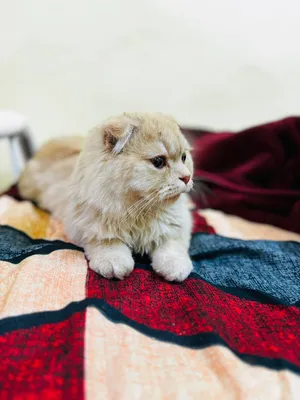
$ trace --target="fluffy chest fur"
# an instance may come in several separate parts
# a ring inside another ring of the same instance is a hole
[[[187,211],[185,200],[183,196],[175,203],[163,210],[159,210],[152,214],[149,212],[150,216],[145,218],[145,216],[131,219],[126,223],[117,231],[116,230],[116,226],[112,226],[112,236],[118,235],[118,237],[136,252],[141,253],[151,253],[154,249],[162,244],[166,239],[175,239],[182,236],[186,229],[187,236],[191,226],[190,215]],[[189,241],[190,237],[186,237],[186,241]]]
[[[140,206],[136,211],[130,213],[132,210],[125,210],[121,213],[114,213],[116,203],[103,203],[101,207],[97,208],[91,204],[83,203],[74,207],[69,207],[69,212],[66,218],[66,228],[69,235],[75,242],[80,243],[85,242],[92,239],[99,242],[106,240],[119,239],[127,245],[134,251],[140,253],[150,253],[155,248],[159,246],[167,239],[176,239],[180,238],[188,245],[192,223],[190,214],[187,207],[187,198],[182,194],[176,202],[164,209],[144,209]]]

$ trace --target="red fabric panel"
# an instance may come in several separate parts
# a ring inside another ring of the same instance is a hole
[[[84,399],[83,362],[84,339],[85,311],[76,313],[67,319],[56,323],[39,325],[39,319],[35,320],[37,325],[27,329],[19,329],[0,336],[0,386],[1,400],[48,400],[69,399],[80,400]]]
[[[123,281],[109,281],[100,277],[92,271],[89,272],[88,297],[93,298],[101,298],[131,320],[152,329],[167,332],[186,337],[208,333],[215,333],[224,340],[231,349],[240,353],[255,356],[275,358],[280,358],[300,366],[300,308],[266,304],[247,300],[223,292],[214,286],[196,278],[190,278],[180,284],[167,283],[152,272],[140,269],[136,269],[131,276]]]

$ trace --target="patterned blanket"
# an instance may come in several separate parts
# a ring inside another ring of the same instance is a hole
[[[136,256],[136,267],[132,275],[124,281],[108,280],[102,278],[89,269],[83,251],[68,241],[59,222],[30,203],[14,199],[14,193],[0,197],[0,387],[1,399],[199,399],[298,399],[300,391],[300,261],[300,236],[274,227],[252,223],[211,210],[194,213],[195,231],[190,250],[194,266],[192,275],[183,284],[167,283],[152,272],[148,258]]]

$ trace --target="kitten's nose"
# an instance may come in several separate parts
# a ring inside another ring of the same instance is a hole
[[[181,177],[178,179],[182,180],[185,184],[188,184],[189,180],[190,182],[191,177],[189,174],[188,176]]]

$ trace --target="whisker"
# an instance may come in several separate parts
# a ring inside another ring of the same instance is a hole
[[[196,183],[198,184],[196,188],[193,188],[193,192],[198,192],[196,193],[200,196],[200,200],[202,204],[203,202],[203,206],[207,207],[209,205],[208,196],[209,196],[213,193],[211,189],[206,185],[199,181]]]
[[[194,176],[193,179],[194,182],[201,182],[199,183],[203,182],[214,183],[214,181],[209,178],[202,177],[198,176]]]
[[[119,230],[120,227],[137,211],[145,204],[147,205],[149,198],[155,194],[155,193],[151,192],[151,193],[146,196],[146,197],[139,200],[131,206],[129,208],[126,212],[125,217],[122,219],[121,220],[116,229]],[[154,184],[150,189],[154,188]]]
[[[141,214],[147,207],[147,206],[151,206],[149,205],[153,206],[153,204],[151,204],[155,198],[156,199],[159,195],[159,191],[155,193],[154,194],[153,198],[150,198],[148,202],[142,207],[141,208],[139,211],[138,216],[137,214],[136,219],[138,219]],[[151,208],[149,207],[149,211]]]
[[[141,206],[145,203],[147,203],[147,197],[138,201],[131,206],[127,211],[124,218],[120,220],[120,222],[117,228],[117,231],[121,226],[121,225],[125,224],[125,223],[139,208]]]
[[[159,200],[159,196],[156,196],[155,201],[152,205],[151,203],[151,205],[153,208],[157,203]],[[148,211],[147,209],[145,215],[144,214],[144,219],[150,212],[151,208],[149,207]]]

